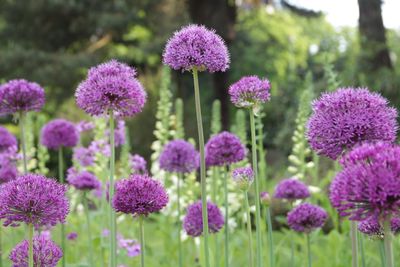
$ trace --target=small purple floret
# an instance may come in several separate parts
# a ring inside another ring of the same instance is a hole
[[[302,203],[289,212],[287,217],[287,221],[291,229],[298,232],[310,233],[312,231],[323,226],[326,221],[328,216],[325,210],[318,206],[307,203]]]
[[[174,140],[166,144],[161,154],[159,160],[160,168],[169,172],[185,173],[189,173],[195,171],[199,166],[199,154],[195,148],[192,144],[183,140]]]
[[[280,181],[277,185],[275,189],[274,197],[280,199],[285,199],[291,201],[293,201],[299,199],[305,199],[311,196],[307,186],[302,182],[298,180],[293,178],[288,178],[290,179],[285,179]]]
[[[55,119],[46,124],[42,129],[41,134],[41,144],[48,148],[56,150],[62,147],[72,147],[76,146],[79,140],[79,135],[77,130],[74,124],[66,120],[62,119]]]

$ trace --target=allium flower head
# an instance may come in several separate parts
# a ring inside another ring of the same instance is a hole
[[[245,76],[235,83],[229,87],[229,93],[232,103],[236,106],[240,108],[251,108],[256,107],[260,104],[267,102],[270,98],[270,82],[266,79],[263,80],[258,78],[257,76]]]
[[[210,138],[205,146],[205,152],[206,162],[208,166],[218,166],[229,165],[240,161],[244,159],[246,155],[246,149],[237,136],[231,133],[225,131],[215,135]]]
[[[65,195],[66,191],[66,187],[58,183],[54,180],[38,174],[26,174],[3,185],[0,197],[0,219],[4,219],[4,225],[18,226],[22,222],[35,225],[36,227],[43,226],[53,226],[59,223],[64,223],[69,210],[69,202]]]
[[[6,183],[17,178],[18,174],[18,171],[16,165],[11,163],[8,163],[8,164],[0,166],[0,185],[4,183]]]
[[[91,149],[83,147],[75,147],[73,150],[73,159],[78,162],[81,166],[85,167],[90,166],[94,164],[95,158],[94,151],[91,150]]]
[[[183,221],[183,227],[185,231],[189,236],[196,237],[202,235],[203,231],[202,210],[202,205],[201,201],[198,201],[188,206],[186,214]],[[224,219],[222,214],[219,208],[215,204],[211,202],[207,202],[208,219],[209,231],[211,233],[216,233],[220,231],[224,224]]]
[[[34,266],[41,267],[56,267],[58,262],[62,258],[63,254],[62,250],[50,239],[44,236],[40,235],[33,238],[33,252]],[[12,267],[28,267],[29,244],[28,240],[24,240],[16,245],[9,255],[9,258],[13,264]]]
[[[133,174],[127,179],[119,180],[115,186],[115,194],[113,198],[113,207],[116,211],[134,215],[144,215],[146,216],[151,213],[157,212],[166,206],[168,202],[168,196],[163,186],[157,181],[146,175],[137,175]]]
[[[302,232],[309,233],[314,230],[323,226],[326,221],[328,216],[325,210],[318,206],[307,203],[302,203],[289,212],[287,217],[287,221],[291,229],[298,232]]]
[[[263,192],[260,193],[260,200],[261,204],[265,204],[263,205],[268,206],[271,204],[271,198],[268,192],[263,191]]]
[[[75,94],[77,105],[90,115],[95,116],[103,115],[110,110],[116,111],[120,117],[129,117],[141,112],[146,101],[147,95],[141,84],[137,79],[135,69],[125,64],[119,62],[115,60],[111,60],[90,69],[86,80],[79,85]]]
[[[319,154],[324,155],[332,159],[336,159],[351,148],[362,143],[382,141],[391,142],[395,140],[398,127],[396,119],[397,115],[397,110],[388,106],[388,101],[379,94],[370,92],[366,89],[341,88],[334,92],[324,94],[317,100],[313,102],[313,113],[308,122],[307,138],[312,149]]]
[[[139,174],[146,174],[147,172],[147,163],[145,159],[141,156],[137,154],[135,154],[129,156],[130,165],[133,170],[134,173]]]
[[[62,119],[55,119],[46,124],[42,129],[41,134],[41,144],[50,149],[54,149],[56,150],[62,147],[72,147],[76,146],[79,140],[79,135],[77,130],[74,124],[66,120]]]
[[[74,168],[73,167],[69,169],[68,168],[68,172],[67,179],[68,183],[75,187],[76,189],[81,190],[93,190],[101,188],[101,183],[93,173],[87,171],[83,171],[79,172]]]
[[[67,239],[71,241],[73,241],[77,239],[78,238],[78,234],[75,232],[71,232],[67,234]]]
[[[372,236],[383,238],[384,233],[384,229],[383,228],[376,217],[372,217],[360,222],[358,225],[358,230],[363,233],[367,235]],[[400,231],[400,219],[397,217],[391,219],[391,230],[394,234],[398,234]]]
[[[185,71],[189,71],[196,67],[200,71],[210,71],[208,72],[224,71],[228,68],[230,63],[228,50],[222,38],[216,34],[214,30],[210,30],[203,26],[195,25],[189,25],[176,32],[168,42],[165,48],[163,56],[163,63],[170,66],[172,69]]]
[[[288,178],[290,179],[285,179],[280,181],[277,185],[275,189],[274,197],[280,199],[285,199],[291,201],[293,201],[299,199],[304,199],[309,197],[310,193],[306,185],[302,182],[298,180],[293,178]]]
[[[17,145],[17,141],[16,137],[9,132],[6,128],[0,126],[0,153],[7,151],[9,148],[18,146]]]
[[[160,168],[169,172],[185,173],[189,173],[195,171],[199,166],[199,154],[195,148],[192,144],[183,140],[173,140],[166,144],[160,156],[159,160]]]
[[[232,178],[233,180],[240,190],[248,190],[254,180],[254,175],[253,171],[251,167],[239,167],[232,171]]]
[[[0,115],[12,114],[17,112],[40,111],[45,103],[45,94],[43,88],[39,84],[22,79],[15,79],[17,80],[12,80],[0,86]]]
[[[359,221],[364,220],[370,217],[378,217],[395,216],[399,213],[400,203],[400,146],[383,143],[376,143],[374,144],[365,144],[355,148],[344,157],[342,161],[343,169],[337,174],[330,187],[330,199],[332,204],[338,211],[341,216],[350,216],[350,219]]]

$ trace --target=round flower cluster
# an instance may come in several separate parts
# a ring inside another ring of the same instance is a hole
[[[136,78],[136,71],[127,65],[111,59],[111,61],[104,63],[90,69],[86,80],[85,80],[79,85],[75,94],[77,105],[86,112],[93,116],[99,116],[112,110],[118,113],[118,115],[122,117],[133,116],[141,111],[147,99],[147,95],[139,81]]]
[[[66,191],[66,187],[58,183],[54,180],[38,174],[26,174],[3,185],[0,197],[0,219],[4,220],[4,225],[18,226],[22,222],[35,225],[36,227],[43,226],[53,226],[59,223],[64,223],[69,210],[69,202],[65,195]]]
[[[95,175],[90,172],[86,171],[84,171],[78,172],[76,169],[72,167],[72,168],[68,169],[68,173],[67,178],[68,183],[75,187],[76,189],[81,190],[93,190],[101,188],[101,184],[100,182]]]
[[[192,144],[183,140],[174,140],[165,145],[165,146],[162,152],[161,152],[159,160],[160,168],[169,172],[185,173],[189,173],[195,171],[199,166],[199,154],[195,148]]]
[[[202,210],[202,205],[201,201],[198,201],[188,206],[186,214],[183,221],[183,227],[185,231],[189,236],[196,237],[202,235],[203,231]],[[222,214],[219,208],[213,202],[207,202],[208,221],[209,231],[211,233],[217,233],[223,227],[224,223],[224,219]]]
[[[263,192],[260,193],[260,200],[261,204],[263,204],[267,206],[269,206],[271,203],[271,198],[268,192],[263,191]]]
[[[133,174],[127,179],[119,180],[115,186],[115,194],[113,198],[113,207],[116,211],[134,215],[142,215],[146,216],[151,213],[157,212],[166,206],[168,202],[168,196],[163,186],[157,181],[146,175],[137,175]]]
[[[240,161],[244,159],[246,155],[246,149],[237,136],[226,131],[215,135],[210,138],[205,146],[205,152],[206,164],[209,166],[218,166],[229,165]]]
[[[0,153],[6,152],[9,149],[17,146],[17,141],[16,137],[9,132],[6,128],[0,126]]]
[[[275,189],[274,197],[280,199],[285,199],[291,201],[293,201],[299,199],[304,199],[309,197],[310,193],[306,185],[302,182],[298,180],[293,178],[288,178],[290,179],[285,179],[280,181],[277,185]]]
[[[178,70],[189,71],[195,68],[200,71],[204,71],[206,70],[210,72],[225,71],[229,66],[230,61],[227,48],[222,38],[216,34],[214,30],[210,30],[203,26],[193,25],[189,25],[174,33],[173,37],[168,42],[165,48],[163,56],[163,63],[170,66],[173,69]]]
[[[375,217],[370,217],[369,219],[362,221],[358,224],[358,230],[363,233],[370,236],[375,236],[382,237],[384,234],[384,230],[383,228]],[[394,234],[398,234],[400,231],[400,218],[396,217],[391,219],[391,230]]]
[[[319,154],[324,155],[332,159],[336,159],[347,151],[352,149],[355,145],[366,142],[386,141],[391,143],[395,140],[398,127],[396,119],[397,115],[397,110],[388,106],[388,101],[379,94],[370,92],[366,89],[341,88],[334,92],[324,94],[317,100],[313,102],[313,113],[308,122],[307,138],[312,149]]]
[[[298,232],[310,233],[312,231],[323,226],[326,221],[328,216],[325,210],[318,206],[313,205],[308,203],[302,203],[289,212],[287,217],[287,221],[291,229]]]
[[[253,171],[251,167],[239,167],[241,168],[236,168],[232,173],[232,177],[233,181],[237,184],[238,188],[242,190],[248,190],[254,180],[254,175]]]
[[[141,156],[137,154],[133,154],[135,155],[130,155],[129,158],[130,165],[133,170],[134,173],[139,174],[143,174],[147,173],[147,163],[145,159]]]
[[[77,130],[74,124],[66,120],[62,119],[55,119],[46,124],[42,129],[41,134],[41,144],[48,148],[56,150],[62,147],[72,147],[76,146],[79,140],[79,135]]]
[[[242,78],[237,82],[233,84],[229,87],[229,93],[232,103],[236,106],[240,108],[250,108],[257,107],[259,104],[267,102],[270,98],[270,82],[266,79],[262,80],[255,76],[247,76]]]
[[[339,212],[340,216],[350,216],[351,220],[361,221],[371,217],[384,217],[398,214],[400,206],[400,166],[398,163],[400,159],[400,146],[383,143],[377,143],[373,144],[365,144],[355,148],[345,156],[342,160],[343,169],[337,174],[330,187],[330,199],[332,204]]]
[[[17,80],[12,80],[0,86],[0,115],[12,114],[17,112],[40,111],[44,105],[45,101],[45,94],[43,88],[39,84],[22,79],[15,79]]]
[[[63,254],[62,250],[50,239],[43,235],[33,237],[33,254],[34,266],[52,267],[56,267],[58,262],[62,258]],[[12,262],[14,267],[28,267],[29,241],[25,240],[18,244],[17,244],[11,252],[9,258]]]

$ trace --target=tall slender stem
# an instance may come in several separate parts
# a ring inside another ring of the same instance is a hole
[[[394,260],[392,244],[392,240],[393,238],[391,230],[391,220],[389,216],[384,222],[384,244],[386,260],[387,267],[394,267]]]
[[[228,194],[227,179],[228,181],[228,167],[226,166],[224,166],[224,197],[225,217],[225,227],[224,231],[225,237],[225,265],[223,266],[228,267],[229,267],[229,229],[228,225],[229,215]]]
[[[26,114],[21,112],[19,116],[19,120],[20,134],[21,143],[23,158],[23,167],[25,175],[28,171],[27,166],[27,156],[26,145],[25,128]]]
[[[144,267],[145,265],[145,249],[144,232],[144,226],[143,217],[141,214],[139,217],[139,230],[141,250],[141,267]]]
[[[381,263],[382,267],[386,267],[387,266],[386,263],[386,258],[385,253],[384,242],[383,240],[379,240],[379,247],[380,255]]]
[[[306,234],[307,243],[307,247],[308,261],[308,267],[312,267],[312,262],[311,249],[310,234]]]
[[[270,267],[274,267],[275,266],[274,251],[273,236],[272,223],[271,216],[270,207],[267,207],[266,210],[267,221],[268,227],[268,237],[269,249]]]
[[[246,191],[244,191],[245,204],[246,214],[247,229],[248,235],[248,239],[249,257],[249,267],[253,267],[253,247],[252,234],[251,223],[250,208],[248,198],[248,192]]]
[[[110,267],[116,267],[117,263],[116,254],[116,218],[115,213],[112,207],[112,201],[114,194],[114,183],[115,161],[115,144],[114,137],[115,139],[114,132],[114,113],[112,109],[109,112],[110,145],[111,147],[110,169],[109,180],[109,208],[110,230]]]
[[[260,201],[259,176],[258,178],[257,154],[257,149],[255,129],[255,122],[253,110],[249,109],[250,117],[251,138],[252,146],[252,161],[254,176],[255,183],[256,213],[256,226],[257,254],[257,267],[263,267],[262,252],[261,228]]]
[[[59,176],[59,180],[61,184],[64,184],[64,164],[63,151],[63,147],[60,147],[58,150],[58,166]],[[65,224],[62,223],[61,226],[61,246],[63,253],[62,262],[62,266],[65,267],[66,265],[66,255],[65,236]]]
[[[93,254],[93,248],[91,232],[91,227],[89,211],[88,202],[87,197],[85,192],[83,195],[83,202],[85,211],[87,228],[88,240],[89,258],[89,263],[91,267],[94,267]]]
[[[291,246],[290,251],[291,251],[290,264],[291,267],[295,267],[295,258],[294,254],[295,250],[294,237],[294,232],[292,231],[290,231],[290,241]]]
[[[218,167],[212,167],[212,180],[213,178],[212,185],[212,198],[214,203],[217,204],[218,188],[217,180],[218,181],[219,181],[220,175],[220,171]],[[214,264],[215,266],[219,266],[219,261],[220,257],[219,252],[219,235],[220,234],[216,233],[213,235],[214,239]]]
[[[28,259],[29,267],[34,267],[33,247],[33,236],[34,228],[33,224],[28,224],[28,234],[29,250],[28,255],[29,253]]]
[[[178,226],[179,224],[180,225],[181,214],[180,199],[181,194],[180,183],[182,178],[183,180],[182,173],[178,173],[177,190],[177,201],[178,219]],[[181,231],[181,227],[179,226],[178,228],[178,244],[179,262],[179,267],[182,267],[183,265],[183,257],[182,248]]]
[[[2,262],[3,257],[2,242],[2,226],[0,223],[0,267],[4,266],[3,265],[3,260]]]
[[[366,267],[365,254],[363,238],[362,233],[361,235],[360,231],[357,231],[357,236],[359,244],[361,260],[361,265],[362,267]]]
[[[208,223],[207,201],[206,188],[206,175],[205,177],[206,171],[205,161],[204,144],[204,139],[202,119],[201,111],[199,83],[198,78],[198,72],[196,68],[193,68],[193,72],[192,70],[194,84],[195,100],[196,114],[198,133],[199,144],[200,156],[200,177],[201,189],[202,211],[203,232],[204,240],[205,262],[205,267],[209,267],[210,265],[208,243],[209,230]]]
[[[355,221],[351,221],[351,232],[352,250],[352,267],[358,267],[358,249],[357,230],[357,224]]]

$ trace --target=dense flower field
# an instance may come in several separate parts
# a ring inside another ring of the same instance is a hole
[[[74,266],[203,266],[248,267],[278,266],[375,266],[394,267],[398,245],[393,236],[400,231],[400,148],[395,142],[397,131],[397,110],[382,96],[363,88],[341,88],[323,94],[312,102],[312,92],[305,90],[296,121],[296,131],[293,135],[293,148],[288,169],[292,177],[282,179],[276,184],[266,177],[272,176],[266,164],[263,143],[265,129],[262,124],[263,108],[271,98],[269,79],[246,75],[226,89],[232,103],[237,109],[237,118],[230,131],[221,131],[220,104],[214,101],[212,125],[205,125],[202,120],[201,89],[198,76],[228,70],[230,62],[228,50],[218,33],[203,26],[189,25],[176,32],[166,44],[163,56],[164,70],[154,134],[153,153],[150,163],[132,150],[124,120],[139,115],[147,101],[147,94],[134,68],[115,59],[91,68],[76,90],[76,105],[92,117],[89,121],[72,122],[59,117],[45,123],[39,113],[45,104],[45,94],[41,85],[23,79],[11,80],[0,86],[0,115],[9,115],[19,127],[18,137],[4,127],[0,127],[0,174],[1,266],[29,267]],[[196,140],[185,137],[181,99],[174,100],[169,87],[170,69],[192,73],[198,134]],[[48,177],[47,163],[51,155],[58,155],[58,177]],[[320,171],[319,157],[328,158],[328,171]],[[203,127],[210,127],[212,135],[205,139]],[[72,152],[72,159],[65,157]]]

